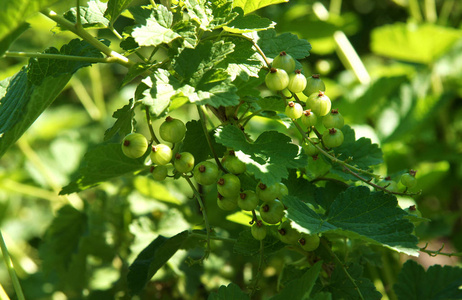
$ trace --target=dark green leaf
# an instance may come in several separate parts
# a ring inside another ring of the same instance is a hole
[[[253,256],[259,254],[260,250],[260,241],[257,240],[252,236],[250,228],[241,232],[236,243],[234,244],[233,251],[238,254],[248,256]],[[267,236],[263,241],[264,255],[268,256],[284,248],[286,244],[282,243],[279,239],[268,232]]]
[[[198,45],[198,40],[196,31],[197,27],[190,21],[183,20],[181,21],[176,23],[172,26],[172,30],[178,34],[183,38],[183,43],[182,43],[185,48],[194,48]]]
[[[134,118],[135,115],[133,99],[130,99],[128,104],[119,109],[113,113],[112,117],[117,119],[114,125],[110,128],[106,130],[104,137],[104,141],[107,141],[113,137],[119,132],[122,137],[132,132],[136,122]]]
[[[269,111],[283,112],[285,111],[286,105],[285,100],[278,96],[270,96],[263,98],[259,99],[256,103],[259,107],[258,110]]]
[[[300,147],[290,142],[291,138],[281,133],[273,131],[266,131],[259,136],[256,141],[252,143],[248,142],[243,132],[232,125],[217,128],[215,135],[216,141],[223,145],[234,149],[237,157],[247,165],[247,170],[264,183],[270,185],[280,182],[283,178],[287,179],[289,174],[287,169],[302,167],[306,164],[306,157],[302,152]]]
[[[133,172],[141,170],[145,168],[144,162],[146,155],[137,159],[132,159],[125,156],[122,151],[121,144],[99,144],[87,152],[84,157],[80,167],[78,173],[72,181],[60,191],[60,195],[78,192],[90,188],[102,182],[127,174],[132,174]]]
[[[372,244],[382,245],[397,251],[412,255],[418,255],[417,239],[412,233],[414,227],[410,221],[406,218],[407,213],[398,207],[396,197],[382,192],[372,192],[366,187],[350,187],[344,192],[339,194],[328,209],[325,215],[321,216],[312,210],[304,203],[294,197],[289,196],[284,198],[284,203],[288,208],[288,217],[294,222],[296,227],[301,231],[309,233],[322,233],[326,234],[330,233],[355,239],[359,239]]]
[[[403,265],[403,267],[394,286],[395,292],[399,300],[429,300],[458,299],[462,299],[462,291],[460,287],[462,284],[462,268],[448,266],[434,265],[429,267],[427,271],[415,261],[409,260]]]
[[[299,39],[296,35],[289,33],[284,33],[276,36],[276,31],[273,29],[268,29],[270,30],[256,32],[251,35],[257,43],[261,48],[267,57],[273,58],[277,56],[282,50],[289,54],[295,59],[302,59],[310,55],[311,46],[309,42],[303,39]]]
[[[184,231],[170,238],[165,237],[160,235],[149,244],[137,257],[134,262],[130,265],[127,277],[128,285],[131,294],[136,294],[140,293],[146,284],[165,263],[180,249],[182,245],[189,235],[189,231]]]
[[[104,13],[104,17],[105,17],[113,23],[115,22],[115,21],[119,16],[130,4],[133,0],[109,0],[108,2],[106,11]]]
[[[236,299],[243,300],[250,300],[250,299],[249,295],[245,293],[241,290],[239,286],[233,283],[231,283],[227,286],[223,286],[225,285],[220,286],[220,287],[216,293],[215,292],[211,293],[207,299],[210,300],[232,300]]]
[[[2,56],[8,49],[11,44],[25,31],[30,27],[29,23],[22,23],[14,30],[7,34],[4,38],[0,40],[0,56]]]
[[[133,80],[139,76],[143,75],[146,72],[151,68],[153,68],[153,64],[135,64],[130,67],[121,84],[122,87],[129,83]]]
[[[232,21],[228,25],[224,26],[224,30],[229,32],[236,33],[243,33],[257,31],[266,30],[275,27],[276,23],[267,18],[263,18],[255,14],[249,15],[244,16],[244,13],[242,9],[239,8],[235,10],[239,12],[239,16]]]

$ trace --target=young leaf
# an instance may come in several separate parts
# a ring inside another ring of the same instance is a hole
[[[415,261],[409,260],[404,264],[393,288],[399,300],[443,299],[462,299],[462,291],[460,287],[462,284],[462,268],[448,266],[434,265],[429,267],[427,271]]]
[[[211,293],[207,299],[208,300],[227,300],[229,299],[250,300],[250,299],[249,295],[245,293],[241,290],[239,286],[233,283],[231,283],[227,286],[223,286],[225,285],[220,286],[220,287],[217,292],[215,292]]]
[[[284,203],[288,208],[288,217],[294,222],[297,229],[303,232],[312,233],[322,233],[326,234],[331,233],[355,239],[359,239],[372,244],[381,245],[387,247],[396,251],[405,253],[409,255],[418,255],[417,239],[412,233],[414,227],[410,221],[404,217],[408,214],[398,207],[396,197],[382,192],[372,192],[366,187],[350,187],[346,191],[339,194],[328,209],[325,215],[319,215],[308,207],[305,203],[294,197],[289,196],[284,198]]]
[[[170,238],[165,237],[160,235],[147,246],[137,257],[134,262],[130,265],[128,274],[127,275],[128,287],[132,295],[140,293],[146,284],[155,274],[182,246],[189,236],[189,231],[184,231]]]
[[[235,18],[238,14],[232,11],[232,0],[217,0],[213,1],[197,0],[185,0],[184,3],[190,17],[194,21],[199,25],[202,30],[212,30],[220,28],[227,24]]]
[[[234,7],[240,7],[244,10],[244,14],[247,14],[263,7],[275,4],[286,2],[290,1],[288,0],[257,0],[259,1],[251,0],[235,0],[233,3]]]
[[[260,250],[260,241],[256,240],[252,235],[250,229],[246,229],[240,233],[237,241],[233,247],[233,252],[242,255],[249,256],[253,256],[259,254]],[[268,233],[266,237],[263,241],[264,253],[265,256],[268,256],[284,248],[286,244],[282,243],[279,239],[272,235],[273,234]]]
[[[142,82],[149,88],[143,91],[141,100],[144,105],[149,106],[152,115],[159,116],[169,107],[171,98],[177,93],[174,87],[170,84],[170,80],[177,81],[173,78],[170,78],[170,75],[168,71],[163,69],[157,69],[152,75],[146,78]]]
[[[86,153],[76,176],[71,182],[60,191],[61,195],[77,192],[90,188],[104,181],[118,177],[125,174],[129,174],[147,168],[144,164],[145,156],[137,159],[131,159],[124,155],[121,148],[121,144],[99,144]]]
[[[281,292],[277,295],[270,298],[270,300],[300,299],[309,299],[312,290],[315,284],[321,270],[322,265],[322,261],[318,261],[318,262],[308,269],[301,277],[296,279],[289,282]]]
[[[117,134],[118,131],[122,137],[132,132],[136,122],[134,118],[135,114],[134,108],[135,108],[134,104],[133,99],[130,99],[128,104],[119,109],[113,113],[112,117],[117,119],[114,125],[110,128],[106,130],[104,137],[104,141],[107,141]]]
[[[283,178],[287,179],[289,174],[287,169],[302,167],[306,165],[306,155],[302,153],[301,148],[291,142],[291,138],[281,133],[273,131],[267,131],[261,134],[254,143],[249,143],[242,131],[236,127],[231,125],[216,129],[215,137],[216,141],[224,146],[240,150],[235,152],[236,156],[247,165],[247,170],[254,174],[255,178],[261,180],[264,184],[271,185],[280,182]]]

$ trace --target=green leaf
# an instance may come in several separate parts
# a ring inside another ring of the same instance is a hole
[[[244,14],[247,14],[254,11],[266,6],[272,5],[285,2],[287,2],[290,0],[236,0],[232,3],[234,7],[240,7],[244,10]]]
[[[213,1],[197,0],[185,0],[184,3],[189,15],[191,20],[195,21],[200,27],[203,30],[212,30],[220,28],[232,21],[238,15],[236,12],[232,12],[232,0],[217,0]]]
[[[462,298],[462,291],[460,287],[462,284],[462,268],[449,266],[434,265],[429,267],[427,271],[415,261],[409,260],[404,264],[393,288],[399,300],[407,300],[460,299]]]
[[[145,72],[154,67],[154,65],[150,64],[135,64],[130,67],[121,84],[121,88],[122,87],[129,83],[133,80],[139,76],[144,75]]]
[[[174,87],[170,84],[170,80],[175,80],[174,78],[170,78],[170,75],[168,71],[163,69],[157,69],[153,74],[142,81],[148,88],[142,93],[143,97],[141,99],[143,104],[150,107],[150,113],[156,116],[159,116],[169,107],[172,97],[177,94],[177,92]]]
[[[7,51],[10,46],[21,34],[27,30],[30,26],[28,23],[22,23],[21,25],[14,30],[7,34],[4,38],[0,40],[0,56],[4,56],[2,55]]]
[[[113,113],[112,117],[117,119],[117,120],[112,127],[106,130],[104,137],[104,141],[107,141],[113,137],[119,132],[121,136],[125,136],[133,131],[136,122],[134,118],[135,114],[135,108],[133,99],[130,99],[128,104],[119,109]]]
[[[255,40],[267,57],[273,58],[280,54],[280,52],[284,51],[289,54],[295,59],[302,59],[310,55],[311,46],[309,42],[303,39],[299,39],[296,35],[289,33],[284,33],[276,36],[276,32],[273,28],[265,31],[254,32],[250,34],[246,34]]]
[[[4,0],[1,2],[0,17],[0,42],[4,40],[6,36],[17,30],[18,27],[22,26],[25,20],[35,13],[39,12],[44,9],[49,7],[55,3],[59,0]]]
[[[298,230],[308,233],[319,233],[339,235],[349,238],[358,239],[372,244],[381,245],[397,251],[416,256],[418,255],[417,239],[412,233],[414,226],[406,217],[407,213],[398,207],[396,197],[382,192],[372,192],[366,187],[350,187],[344,192],[339,194],[328,209],[325,215],[320,215],[310,209],[307,205],[296,198],[288,196],[284,198],[284,203],[288,208],[288,216],[294,223]]]
[[[401,60],[418,63],[429,64],[433,62],[443,54],[448,51],[456,41],[462,37],[462,30],[439,26],[434,24],[426,23],[420,25],[414,24],[394,23],[396,24],[382,26],[374,29],[371,35],[371,50],[377,54]]]
[[[209,148],[200,120],[193,120],[186,123],[186,127],[187,129],[183,143],[181,148],[181,152],[189,152],[194,156],[197,163],[201,162],[213,156]],[[211,133],[209,132],[212,141],[212,145],[218,157],[222,157],[224,152],[226,151],[226,148],[219,144],[217,144],[213,138]]]
[[[237,241],[233,247],[233,252],[241,255],[248,256],[252,256],[256,255],[260,253],[260,241],[256,240],[252,235],[250,229],[246,229],[240,233]],[[284,248],[286,244],[282,243],[279,239],[268,232],[267,236],[263,241],[263,252],[266,257]]]
[[[309,299],[312,290],[315,284],[321,270],[322,265],[322,261],[318,261],[318,262],[308,269],[300,278],[290,281],[280,293],[275,296],[271,297],[270,300],[283,300],[287,299],[298,300]]]
[[[278,96],[267,96],[267,97],[259,99],[256,103],[257,107],[255,108],[258,110],[268,111],[283,112],[285,111],[286,105],[285,100]]]
[[[108,2],[106,11],[104,13],[104,17],[105,17],[113,23],[114,23],[119,16],[130,4],[133,0],[109,0]]]
[[[182,45],[186,48],[195,48],[199,42],[198,39],[196,31],[197,27],[190,21],[183,20],[179,22],[178,22],[173,25],[171,29],[182,37],[183,40]]]
[[[165,237],[160,235],[149,244],[137,257],[134,262],[130,265],[128,274],[127,275],[128,287],[131,294],[137,294],[141,292],[144,287],[155,274],[182,246],[189,236],[189,231],[184,231],[170,238]]]
[[[225,285],[220,286],[220,287],[216,293],[215,292],[211,293],[207,299],[210,300],[231,300],[235,299],[244,300],[250,300],[250,299],[249,295],[245,293],[241,290],[239,286],[233,283],[231,283],[227,286],[223,286]]]
[[[164,43],[167,44],[181,36],[169,28],[162,26],[158,20],[153,16],[152,16],[146,20],[146,24],[141,25],[134,27],[132,35],[136,42],[141,46],[157,46]],[[167,10],[166,12],[167,16],[163,15],[161,21],[169,20],[170,17],[169,27],[171,25],[171,21],[172,17],[171,13]]]
[[[109,25],[109,19],[105,18],[104,13],[107,7],[107,4],[97,0],[93,0],[88,2],[88,7],[80,6],[80,14],[81,20],[80,18],[81,23],[84,28],[107,28]],[[74,7],[64,14],[64,17],[72,23],[76,23],[77,19],[77,9],[78,8]]]
[[[369,170],[371,166],[377,165],[383,163],[382,152],[377,144],[372,144],[371,140],[363,137],[357,140],[356,141],[354,129],[346,125],[341,129],[344,135],[344,141],[342,145],[334,150],[337,155],[337,158],[344,161],[348,159],[349,164],[364,170]],[[332,164],[331,172],[342,177],[346,180],[352,180],[357,181],[358,179],[352,175],[344,172],[341,165],[333,163],[332,161],[325,158],[327,160]],[[371,179],[367,175],[361,174],[364,178]]]
[[[136,159],[129,158],[124,155],[121,148],[121,144],[100,144],[89,150],[85,155],[77,174],[69,184],[63,188],[60,192],[61,195],[77,192],[93,187],[100,183],[123,175],[132,173],[146,168],[144,161],[147,154],[140,158]]]
[[[237,157],[247,165],[247,171],[253,174],[257,180],[261,180],[264,184],[271,185],[280,182],[283,178],[287,179],[289,174],[288,170],[306,166],[306,155],[302,153],[301,147],[291,143],[291,138],[281,133],[273,131],[266,131],[259,136],[256,141],[252,143],[248,142],[243,132],[236,127],[231,125],[226,126],[217,128],[215,134],[215,138],[217,142],[227,147],[233,148]]]
[[[239,16],[223,28],[226,31],[234,33],[244,33],[256,31],[266,30],[270,28],[275,28],[276,23],[267,18],[263,18],[255,14],[244,16],[243,11],[239,8]]]

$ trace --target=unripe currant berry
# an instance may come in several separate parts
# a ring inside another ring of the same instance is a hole
[[[409,170],[409,172],[405,174],[402,175],[400,180],[403,185],[408,188],[411,188],[415,186],[417,182],[417,179],[415,178],[416,172],[415,170]]]
[[[280,91],[285,89],[288,85],[289,81],[289,77],[286,71],[282,70],[284,69],[271,68],[270,72],[266,75],[265,80],[266,86],[271,90],[276,91]]]
[[[331,101],[327,95],[326,96],[324,92],[320,91],[312,94],[308,97],[306,101],[307,105],[316,115],[317,116],[321,116],[321,117],[326,115],[330,112],[331,108]]]
[[[302,74],[300,70],[295,70],[295,72],[290,74],[289,76],[289,80],[288,89],[293,93],[299,93],[303,91],[305,89],[306,85],[306,77]]]
[[[323,137],[322,138],[324,145],[328,148],[333,148],[338,147],[343,144],[344,138],[343,132],[339,129],[335,128],[330,128],[323,133]]]
[[[240,193],[238,199],[238,205],[242,210],[251,211],[255,209],[258,205],[259,199],[255,192],[250,190],[246,190],[246,191]]]
[[[275,185],[278,187],[278,196],[275,198],[279,199],[283,199],[281,198],[289,194],[289,191],[286,185],[281,182],[280,182]]]
[[[137,133],[131,133],[126,136],[125,137],[122,143],[122,151],[124,155],[130,158],[138,158],[144,155],[148,147],[148,142],[144,135]]]
[[[163,181],[167,177],[168,171],[167,167],[163,165],[158,165],[160,166],[151,166],[150,171],[151,174],[154,180],[159,181]]]
[[[312,128],[311,127],[316,125],[317,123],[317,116],[309,109],[304,111],[301,117],[302,124],[308,128]]]
[[[237,198],[239,194],[241,185],[239,179],[236,175],[228,173],[219,178],[217,182],[217,188],[219,193],[225,197],[236,198],[236,205],[237,203]]]
[[[330,113],[324,116],[322,120],[322,123],[325,128],[342,128],[344,125],[344,119],[342,115],[338,112],[338,109],[332,109]]]
[[[217,198],[217,204],[220,209],[227,211],[233,210],[237,208],[237,198],[236,196],[230,197],[226,197],[218,193]]]
[[[235,156],[234,150],[230,150],[228,154],[223,157],[221,161],[225,169],[231,173],[236,175],[244,173],[246,170],[246,165]]]
[[[152,145],[152,152],[150,153],[150,157],[153,163],[154,163],[158,165],[165,165],[167,164],[171,161],[172,157],[172,151],[170,147],[164,144],[160,144],[156,145]]]
[[[398,192],[399,190],[397,182],[393,181],[389,175],[382,180],[377,183],[378,185],[387,189],[388,191],[393,192]]]
[[[173,117],[168,116],[162,124],[160,125],[159,130],[160,137],[165,141],[173,143],[176,143],[180,141],[184,138],[186,130],[186,126],[185,125],[181,120],[172,118]]]
[[[312,156],[319,154],[319,149],[309,141],[305,141],[302,146],[302,147],[307,155]],[[319,139],[317,138],[312,138],[311,140],[317,144],[319,144]]]
[[[260,207],[260,215],[263,221],[264,221],[269,224],[276,224],[280,222],[284,216],[284,205],[278,200],[271,200],[273,201],[264,202]]]
[[[295,68],[295,61],[292,57],[292,56],[288,54],[284,51],[281,51],[279,55],[274,58],[272,65],[273,68],[276,68],[285,70],[287,74],[294,72]]]
[[[187,152],[183,152],[181,153],[177,153],[173,162],[173,164],[176,170],[180,173],[187,173],[192,171],[194,167],[194,157],[191,153]]]
[[[320,239],[318,235],[314,234],[310,234],[302,233],[300,238],[299,241],[298,241],[303,250],[310,252],[315,250],[319,247],[320,241]]]
[[[204,161],[196,165],[196,166],[193,171],[194,177],[197,183],[201,184],[202,185],[210,185],[216,183],[217,179],[219,175],[219,171],[217,165],[213,163],[208,161]]]
[[[266,237],[267,233],[267,229],[265,224],[260,220],[258,220],[252,225],[251,229],[251,233],[253,237],[257,240],[262,240]]]
[[[303,107],[298,103],[294,102],[290,101],[292,102],[289,102],[285,109],[285,113],[289,118],[293,119],[297,119],[301,117],[303,113]]]
[[[289,244],[296,244],[300,238],[300,233],[291,226],[289,220],[286,220],[279,225],[278,230],[278,236],[280,240],[284,243]]]
[[[259,199],[265,202],[271,201],[279,197],[280,191],[280,187],[276,184],[269,186],[261,182],[260,181],[257,185],[256,189],[256,193]]]
[[[313,74],[312,76],[307,79],[307,83],[303,93],[308,97],[314,93],[319,93],[317,92],[321,91],[325,92],[326,88],[324,82],[320,79],[320,75],[318,74]]]

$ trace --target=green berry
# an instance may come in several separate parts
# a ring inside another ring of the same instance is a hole
[[[148,147],[148,142],[144,135],[137,133],[131,133],[126,136],[125,137],[122,143],[122,151],[124,155],[130,158],[138,158],[144,155],[145,154]]]
[[[343,132],[341,130],[334,128],[330,128],[323,133],[323,137],[322,137],[324,145],[329,148],[333,148],[338,147],[343,144],[344,138]]]
[[[173,143],[176,143],[180,141],[184,138],[186,130],[186,126],[185,125],[181,120],[172,118],[173,117],[168,116],[162,124],[160,125],[159,130],[160,137],[165,141]]]
[[[308,107],[311,108],[312,112],[314,112],[316,116],[321,116],[321,117],[326,115],[330,112],[331,108],[331,101],[327,95],[326,96],[324,92],[320,91],[321,92],[314,93],[309,96],[306,101]]]
[[[167,167],[163,165],[158,165],[160,166],[153,166],[150,168],[150,172],[154,180],[159,181],[163,181],[167,177],[168,171]]]
[[[324,82],[320,79],[320,75],[318,74],[313,74],[312,76],[307,79],[307,83],[303,93],[308,97],[314,93],[319,93],[317,92],[321,91],[325,92],[326,88]]]
[[[382,187],[386,188],[388,191],[393,192],[398,192],[399,190],[397,182],[393,181],[390,176],[388,176],[383,180],[379,181],[377,184]]]
[[[150,155],[152,162],[158,165],[165,165],[167,164],[171,161],[173,153],[170,147],[164,144],[159,144],[157,145],[153,145],[152,147],[152,151]]]
[[[194,177],[197,183],[201,184],[202,185],[210,185],[216,183],[217,179],[219,175],[219,171],[217,165],[213,163],[208,161],[204,161],[196,165],[196,166],[193,171]]]
[[[312,156],[319,154],[319,149],[309,141],[305,141],[302,146],[302,147],[307,155]],[[310,139],[317,144],[319,143],[319,139],[315,138]]]
[[[228,173],[229,174],[225,174],[220,178],[218,179],[217,184],[217,188],[219,193],[225,197],[236,198],[236,206],[237,204],[237,198],[239,194],[241,185],[239,179],[236,175]]]
[[[257,220],[252,226],[251,229],[251,233],[253,237],[257,240],[262,240],[266,237],[267,233],[267,229],[265,224],[263,224],[261,220]]]
[[[330,113],[324,116],[322,120],[322,123],[325,128],[342,128],[344,125],[344,119],[342,115],[338,112],[338,109],[332,109]]]
[[[270,72],[266,75],[265,80],[266,85],[270,90],[277,91],[281,91],[285,89],[288,85],[289,81],[289,77],[286,72],[283,69],[271,68]]]
[[[292,102],[289,102],[285,109],[285,113],[289,118],[293,119],[297,119],[301,117],[303,113],[303,107],[298,103],[294,102],[290,101]]]
[[[279,238],[283,243],[290,244],[296,244],[298,241],[300,237],[300,233],[292,227],[289,220],[286,220],[279,225],[278,230],[278,234]]]
[[[217,202],[218,207],[223,210],[228,211],[236,209],[238,207],[237,202],[237,197],[226,197],[218,193]]]
[[[192,171],[194,167],[194,157],[191,153],[187,152],[183,152],[181,153],[177,153],[173,162],[173,164],[176,170],[180,173],[187,173]]]
[[[276,68],[285,70],[287,74],[294,72],[295,68],[295,61],[292,57],[292,56],[288,54],[284,51],[281,51],[279,55],[274,58],[272,65],[273,68]]]
[[[299,93],[303,91],[305,89],[307,80],[306,81],[306,77],[302,74],[300,70],[295,70],[295,72],[290,74],[289,76],[289,80],[288,89],[293,93]]]
[[[259,199],[255,192],[250,190],[246,190],[246,191],[240,193],[239,195],[238,202],[238,206],[243,210],[250,211],[255,210],[258,205]]]
[[[284,216],[284,206],[281,201],[277,200],[271,200],[273,201],[264,202],[260,207],[260,215],[263,221],[264,221],[269,224],[276,224],[280,222]]]
[[[303,250],[308,251],[308,252],[316,250],[319,246],[320,242],[320,239],[318,235],[314,234],[310,234],[302,233],[300,238],[299,241],[298,241]]]
[[[289,191],[286,185],[281,182],[280,182],[275,185],[278,187],[278,196],[275,198],[279,199],[283,199],[281,198],[289,194]]]
[[[280,187],[276,184],[269,186],[266,185],[261,182],[260,181],[256,188],[256,193],[259,199],[265,202],[274,200],[275,199],[279,197],[280,191]]]
[[[246,171],[246,167],[245,163],[241,162],[235,155],[233,150],[231,150],[230,152],[229,150],[229,155],[224,156],[221,162],[222,162],[223,165],[225,169],[231,173],[236,175],[244,173]]]
[[[402,175],[400,180],[403,185],[408,188],[410,188],[414,187],[417,183],[417,179],[415,178],[416,172],[417,171],[411,170],[407,173]]]
[[[310,109],[304,111],[301,117],[302,124],[308,128],[309,128],[316,125],[317,123],[317,117]]]

